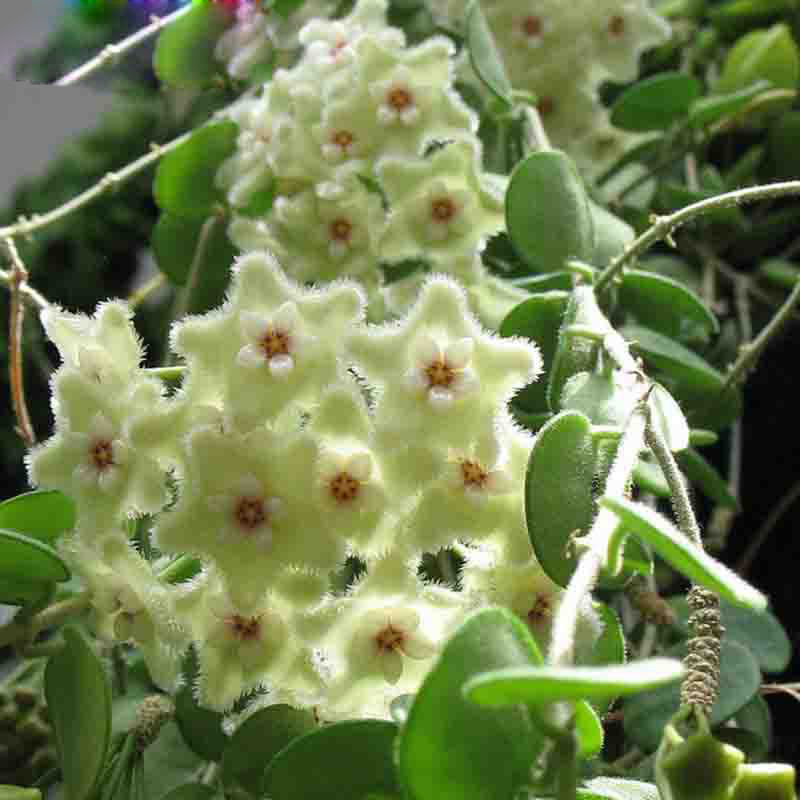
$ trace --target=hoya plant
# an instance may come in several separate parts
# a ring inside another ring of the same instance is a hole
[[[104,49],[55,82],[64,87],[93,76],[154,38],[153,66],[167,104],[204,107],[200,121],[72,197],[0,228],[9,306],[9,396],[31,489],[0,502],[0,602],[13,608],[0,630],[11,663],[0,689],[0,800],[35,800],[52,791],[69,800],[249,800],[550,800],[793,800],[794,768],[769,761],[772,742],[762,673],[781,673],[792,658],[789,639],[769,607],[770,586],[754,587],[742,575],[776,520],[755,535],[739,568],[726,567],[724,545],[738,511],[742,387],[766,348],[793,321],[800,298],[794,243],[762,266],[766,290],[727,262],[726,246],[791,233],[800,185],[780,170],[793,157],[800,56],[781,4],[573,0],[563,2],[207,0],[181,6]],[[25,267],[32,240],[145,176],[159,215],[146,242],[158,272],[124,296],[99,296],[91,314],[49,298],[47,271]],[[24,377],[27,357],[49,366],[41,345],[30,354],[29,317],[58,358],[49,376],[50,430],[34,429]],[[701,450],[719,442],[732,455],[727,475]],[[748,303],[764,297],[776,306],[754,331]],[[144,339],[137,325],[147,308],[159,317]],[[714,276],[733,281],[733,313]]]

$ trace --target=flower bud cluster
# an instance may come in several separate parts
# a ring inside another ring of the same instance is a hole
[[[206,706],[227,710],[247,690],[265,685],[268,700],[315,708],[320,716],[386,715],[392,697],[416,690],[440,646],[472,607],[496,601],[517,609],[541,637],[561,592],[544,577],[532,554],[524,520],[523,481],[532,438],[514,425],[505,406],[513,393],[539,375],[542,359],[535,344],[486,332],[470,313],[463,289],[446,275],[431,276],[404,318],[378,326],[364,323],[365,296],[357,284],[341,281],[309,289],[289,279],[272,256],[254,251],[236,261],[231,291],[223,307],[176,323],[170,343],[187,366],[182,386],[171,395],[142,368],[143,354],[124,303],[104,303],[92,318],[51,309],[43,314],[46,329],[64,361],[52,381],[56,433],[28,456],[31,483],[64,491],[76,500],[79,523],[63,552],[91,591],[97,633],[113,641],[132,641],[140,648],[157,683],[168,690],[178,685],[182,652],[192,642],[199,661],[198,697]],[[422,556],[453,549],[465,560],[460,590],[423,578]],[[197,578],[173,587],[158,577],[164,561],[188,554],[204,565]],[[333,577],[353,557],[365,568],[345,591],[337,591]],[[159,557],[148,561],[132,542],[136,532]]]
[[[483,172],[480,140],[476,136],[478,120],[454,89],[454,46],[441,35],[407,47],[403,32],[386,24],[386,0],[360,0],[350,15],[340,20],[314,19],[298,33],[304,51],[295,67],[277,70],[258,97],[240,101],[229,112],[240,128],[237,152],[223,165],[218,176],[236,213],[228,231],[232,241],[244,252],[267,249],[276,254],[294,280],[327,281],[342,277],[356,278],[369,293],[371,318],[385,318],[387,310],[402,313],[420,285],[419,277],[402,283],[398,290],[381,297],[382,267],[422,259],[430,270],[450,274],[469,287],[480,282],[485,275],[479,256],[487,238],[503,229],[504,178]],[[274,203],[267,213],[252,212],[260,193],[275,191]]]
[[[634,137],[612,127],[596,90],[605,81],[628,82],[638,74],[638,58],[643,51],[666,41],[670,34],[669,24],[652,10],[648,0],[542,0],[536,3],[521,3],[514,0],[482,0],[481,5],[514,89],[533,92],[545,128],[553,144],[569,153],[587,176],[598,175],[630,146]],[[432,4],[444,25],[463,30],[468,0],[449,0]]]

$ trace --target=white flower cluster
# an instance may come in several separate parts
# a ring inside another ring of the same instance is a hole
[[[320,19],[309,22],[298,35],[305,51],[294,68],[278,70],[257,96],[239,103],[229,112],[241,129],[237,151],[221,168],[219,178],[236,213],[228,231],[231,239],[243,252],[266,249],[276,254],[296,281],[326,281],[341,277],[355,277],[369,293],[371,318],[385,318],[387,311],[406,311],[405,297],[420,288],[418,278],[396,287],[414,289],[380,295],[381,267],[423,258],[431,270],[452,275],[468,286],[483,282],[485,275],[479,256],[487,238],[503,229],[504,178],[483,172],[476,116],[454,91],[454,48],[448,39],[436,36],[415,47],[406,46],[402,32],[385,24],[386,0],[361,0],[348,17],[334,22]],[[260,193],[276,191],[274,205],[267,213],[249,212]]]
[[[596,93],[600,84],[608,80],[623,82],[634,80],[638,72],[638,58],[643,51],[666,41],[672,33],[669,24],[651,9],[649,0],[530,0],[481,0],[481,5],[514,89],[534,92],[545,128],[553,144],[569,153],[587,176],[597,175],[629,147],[635,137],[613,127]],[[443,23],[457,29],[462,29],[468,0],[447,0],[430,4]]]
[[[308,289],[288,279],[271,255],[253,252],[238,259],[229,298],[220,309],[183,320],[173,328],[172,345],[186,363],[182,388],[170,394],[142,368],[142,352],[125,304],[103,303],[93,318],[49,309],[43,323],[64,360],[52,383],[56,434],[32,451],[27,462],[32,484],[64,491],[76,500],[79,524],[63,551],[91,590],[98,632],[112,640],[133,641],[141,648],[155,680],[168,690],[177,684],[182,651],[193,642],[200,665],[198,696],[209,708],[228,709],[248,688],[266,686],[268,700],[315,708],[323,719],[355,714],[385,716],[394,695],[415,691],[441,645],[472,607],[496,601],[516,609],[542,637],[559,592],[535,563],[526,531],[522,491],[532,437],[514,426],[505,406],[512,393],[538,376],[542,359],[534,344],[485,332],[469,312],[464,291],[446,275],[430,277],[405,318],[382,326],[364,323],[364,295],[355,283],[335,282],[322,289]],[[423,554],[454,548],[464,560],[461,591],[424,580],[419,570]],[[200,558],[203,570],[194,579],[173,586],[160,575],[173,556]],[[367,569],[344,593],[333,591],[333,577],[351,556],[361,560]],[[154,563],[145,559],[129,539],[134,520],[161,554]]]

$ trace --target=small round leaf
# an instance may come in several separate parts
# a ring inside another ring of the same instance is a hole
[[[640,132],[645,131],[661,130],[686,116],[692,103],[699,97],[702,89],[700,82],[692,76],[682,72],[664,72],[641,80],[623,92],[615,101],[611,109],[611,121],[613,125],[624,130]]]
[[[500,53],[497,48],[493,35],[482,11],[480,1],[473,0],[466,13],[467,24],[466,41],[471,64],[476,73],[488,89],[509,109],[512,105],[512,87],[504,67]]]
[[[38,540],[14,531],[0,530],[0,578],[15,579],[40,582],[62,582],[70,579],[70,570],[64,561],[54,549]]]
[[[73,529],[76,521],[75,503],[61,492],[53,490],[37,490],[10,498],[0,503],[0,528],[18,532],[50,545],[63,533]]]

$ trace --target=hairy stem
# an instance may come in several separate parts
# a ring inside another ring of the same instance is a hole
[[[107,45],[99,54],[55,82],[55,86],[63,87],[74,84],[103,68],[108,64],[117,60],[143,42],[155,35],[165,27],[185,15],[193,8],[193,4],[189,3],[168,15],[163,17],[152,15],[148,25],[120,42]]]
[[[10,285],[10,305],[8,347],[9,353],[9,377],[12,405],[17,423],[17,431],[27,447],[31,447],[36,440],[27,406],[24,388],[24,378],[22,345],[23,327],[25,307],[22,297],[21,287],[25,285],[28,277],[27,271],[19,255],[13,239],[7,237],[4,242],[12,267]]]
[[[579,616],[580,607],[584,599],[595,587],[600,571],[607,559],[609,543],[618,525],[618,519],[614,513],[605,508],[601,508],[590,530],[581,543],[585,549],[562,598],[553,623],[548,659],[549,663],[555,666],[564,666],[572,664],[574,660],[575,632]],[[606,482],[605,495],[613,497],[624,498],[630,477],[643,447],[646,418],[645,404],[641,404],[633,412],[627,424]]]
[[[800,194],[800,181],[789,181],[742,189],[699,201],[668,215],[654,217],[652,226],[627,246],[600,274],[595,284],[596,291],[602,291],[607,289],[626,264],[644,252],[653,244],[663,239],[668,239],[674,230],[695,218],[713,211],[763,199],[772,199]]]

